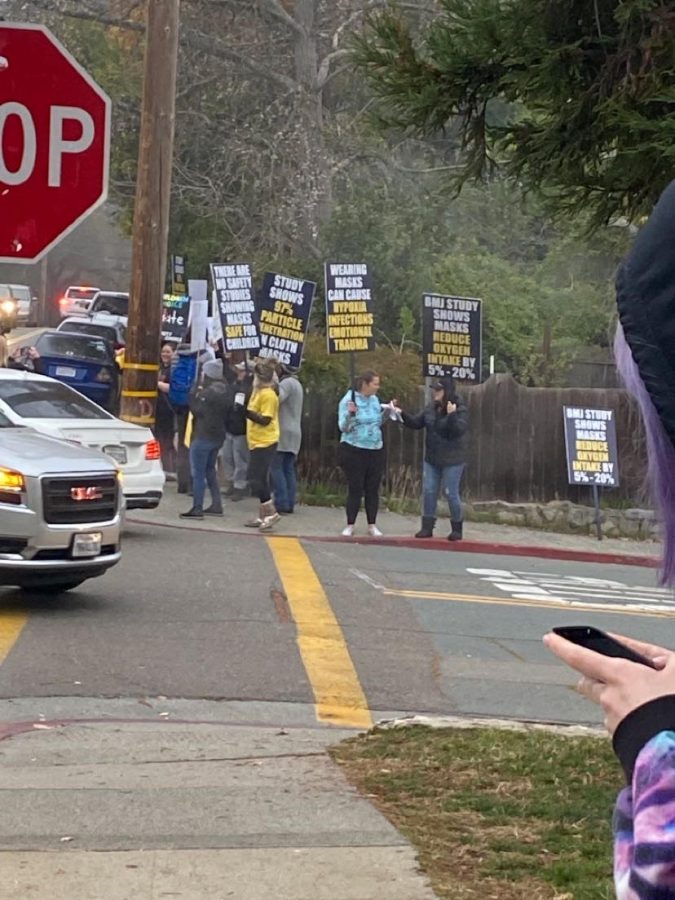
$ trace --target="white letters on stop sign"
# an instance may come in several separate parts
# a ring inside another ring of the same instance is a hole
[[[35,124],[30,111],[25,105],[11,101],[0,105],[0,182],[10,185],[20,185],[29,179],[34,171],[37,154],[37,138]],[[90,147],[95,135],[94,121],[88,112],[78,107],[68,106],[51,106],[48,140],[48,187],[61,187],[63,159],[64,155],[82,153]],[[4,157],[4,129],[7,121],[11,116],[15,116],[20,120],[23,136],[23,153],[19,167],[13,171],[8,169]],[[81,135],[73,140],[64,138],[64,126],[67,121],[75,121],[81,126]]]
[[[29,110],[24,105],[14,102],[8,102],[0,105],[0,182],[10,185],[18,185],[23,183],[31,176],[35,164],[37,149],[36,133],[32,117]],[[23,155],[19,168],[13,172],[8,170],[4,158],[4,146],[3,141],[5,124],[10,116],[15,116],[19,118],[23,133]]]
[[[94,138],[94,123],[90,114],[81,108],[69,106],[53,106],[50,110],[49,155],[49,168],[48,187],[59,187],[61,183],[62,160],[65,153],[82,153],[91,146]],[[70,119],[79,122],[82,130],[80,137],[76,140],[67,140],[63,137],[64,123]]]

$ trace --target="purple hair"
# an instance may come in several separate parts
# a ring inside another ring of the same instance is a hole
[[[647,477],[651,495],[663,522],[663,537],[664,549],[660,582],[666,586],[675,583],[675,449],[663,426],[661,419],[648,393],[620,323],[615,336],[614,351],[617,368],[628,391],[638,403],[645,427],[647,443],[648,465]]]

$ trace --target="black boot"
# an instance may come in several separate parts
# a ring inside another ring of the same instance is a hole
[[[424,516],[423,515],[420,530],[415,535],[416,538],[429,538],[433,536],[433,532],[436,520],[434,517]]]
[[[448,536],[448,541],[459,541],[463,539],[463,521],[451,521],[451,532]]]
[[[189,511],[180,514],[180,518],[189,519],[204,519],[204,513],[202,509],[196,507],[192,507]]]

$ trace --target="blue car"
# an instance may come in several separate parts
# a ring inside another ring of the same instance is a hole
[[[34,368],[43,374],[65,383],[110,412],[115,413],[119,406],[120,372],[115,357],[115,350],[112,343],[97,336],[61,331],[47,331],[40,335],[34,346],[39,356],[34,362]]]

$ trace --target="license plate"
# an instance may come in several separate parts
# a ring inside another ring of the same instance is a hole
[[[111,457],[116,462],[122,465],[126,464],[128,460],[127,455],[127,451],[124,446],[114,445],[103,446],[103,452]]]
[[[57,366],[55,372],[56,376],[74,378],[76,375],[76,369],[71,367],[63,366]]]
[[[75,535],[73,541],[73,545],[72,554],[73,558],[80,558],[95,557],[101,554],[102,533],[94,533]]]

